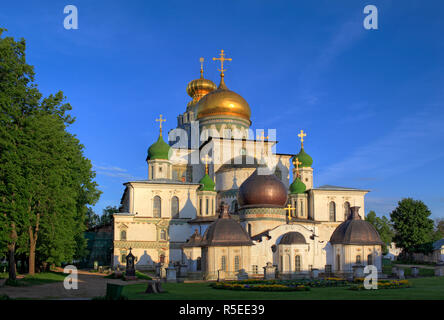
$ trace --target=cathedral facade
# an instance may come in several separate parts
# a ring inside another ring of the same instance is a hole
[[[364,190],[327,185],[315,187],[313,160],[304,148],[304,131],[300,131],[301,146],[297,153],[283,154],[274,152],[277,142],[263,134],[256,137],[251,129],[251,109],[244,98],[227,87],[224,77],[224,61],[230,61],[222,51],[219,58],[212,58],[221,62],[221,78],[218,86],[203,76],[203,67],[199,79],[192,80],[186,88],[191,98],[184,112],[177,117],[177,127],[169,132],[167,142],[163,139],[162,128],[163,118],[156,119],[160,125],[159,138],[148,148],[147,157],[148,176],[146,180],[127,182],[122,196],[120,211],[114,215],[113,267],[123,266],[130,247],[136,259],[136,269],[153,269],[160,263],[181,263],[191,272],[206,279],[216,279],[222,270],[229,279],[240,273],[255,275],[263,275],[266,264],[274,265],[280,274],[307,274],[312,270],[339,273],[351,272],[354,265],[374,265],[381,271],[381,240],[375,229],[364,220],[364,198],[368,190]]]

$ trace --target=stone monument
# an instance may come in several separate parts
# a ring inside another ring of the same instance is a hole
[[[171,262],[166,269],[166,281],[169,282],[176,282],[176,268]]]
[[[319,269],[315,268],[312,268],[311,271],[311,277],[314,279],[318,279],[319,277]]]
[[[129,248],[129,253],[126,257],[126,267],[125,276],[126,280],[133,280],[137,279],[136,275],[135,264],[135,256],[131,253],[132,248]]]
[[[355,264],[357,265],[353,265],[353,279],[364,278],[364,266],[361,264]]]
[[[264,268],[264,279],[267,280],[275,279],[276,277],[276,268],[271,262],[267,262],[266,266],[262,268]]]

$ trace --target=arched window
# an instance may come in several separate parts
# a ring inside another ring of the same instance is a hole
[[[301,270],[301,257],[300,255],[296,255],[295,258],[295,270],[296,272],[300,272]]]
[[[336,257],[336,270],[338,271],[342,270],[340,268],[341,261],[339,253]]]
[[[233,213],[237,213],[238,209],[238,204],[237,200],[233,200],[231,204],[231,210]]]
[[[303,201],[301,201],[300,204],[300,216],[303,217],[304,215],[304,208]]]
[[[235,256],[234,263],[234,268],[235,272],[238,272],[240,267],[240,260],[239,256]]]
[[[291,258],[289,254],[288,253],[285,257],[285,262],[284,271],[287,272],[291,271]]]
[[[209,215],[209,200],[210,199],[206,198],[206,203],[205,201],[206,205],[205,214],[208,215]]]
[[[127,253],[126,255],[126,250],[122,250],[121,253],[121,263],[126,263],[126,259]]]
[[[124,231],[123,229],[120,233],[120,240],[127,240],[127,237],[125,229]]]
[[[373,263],[373,255],[371,254],[370,253],[367,257],[367,265],[372,265]]]
[[[361,257],[362,256],[358,255],[356,257],[356,264],[360,264],[361,262]]]
[[[173,196],[171,200],[171,212],[172,218],[179,218],[179,198],[177,196]]]
[[[299,208],[297,202],[298,201],[293,201],[292,206],[295,209],[292,211],[292,215],[293,217],[297,217],[299,214]]]
[[[199,201],[199,215],[203,216],[202,215],[202,198],[200,198]]]
[[[331,201],[329,205],[329,221],[336,221],[336,206],[334,201]]]
[[[223,256],[221,258],[221,270],[226,271],[226,258],[227,257]]]
[[[284,268],[283,263],[284,265],[284,259],[282,254],[280,257],[280,271],[283,272]]]
[[[166,230],[163,230],[163,228],[160,232],[160,240],[167,240],[167,237]]]
[[[349,202],[345,202],[344,205],[344,221],[347,220],[350,213],[350,204]]]
[[[196,269],[197,271],[201,271],[201,257],[198,257],[196,263]]]
[[[161,198],[159,196],[155,196],[154,198],[153,205],[153,216],[157,218],[160,218],[161,216]]]

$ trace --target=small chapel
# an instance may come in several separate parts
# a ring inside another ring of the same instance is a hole
[[[177,125],[164,138],[163,123],[167,120],[159,115],[159,137],[147,150],[147,179],[125,182],[119,212],[114,214],[113,267],[124,266],[130,249],[135,258],[135,268],[154,270],[158,265],[179,264],[195,277],[208,280],[217,279],[222,270],[226,279],[235,278],[241,273],[248,276],[262,276],[266,266],[274,266],[280,275],[304,276],[315,270],[331,274],[351,273],[355,265],[373,265],[381,272],[382,242],[375,228],[365,220],[364,197],[370,191],[331,185],[315,186],[314,161],[303,144],[307,134],[300,130],[300,149],[293,153],[273,153],[278,141],[262,134],[255,135],[251,127],[251,109],[244,97],[231,90],[225,82],[224,62],[231,61],[222,50],[219,57],[213,59],[221,63],[219,85],[204,77],[202,57],[199,78],[189,82],[185,90],[191,98],[184,112],[177,116]]]

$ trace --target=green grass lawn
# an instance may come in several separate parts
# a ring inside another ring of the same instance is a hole
[[[224,299],[231,300],[266,299],[273,300],[277,299],[284,300],[304,300],[331,299],[335,300],[350,299],[444,299],[444,277],[430,277],[428,278],[422,278],[408,279],[412,285],[412,288],[396,289],[386,289],[355,291],[344,288],[313,288],[309,291],[305,292],[271,292],[220,290],[211,288],[209,283],[166,283],[161,285],[168,292],[160,294],[144,294],[147,284],[140,284],[125,286],[122,293],[131,300],[200,300]]]
[[[60,273],[54,272],[44,272],[42,273],[37,273],[33,276],[29,275],[25,275],[25,277],[16,281],[17,286],[29,286],[43,284],[63,281],[67,275],[67,274]],[[0,278],[7,278],[9,274],[5,273],[7,274],[2,273],[1,275],[0,273]]]

